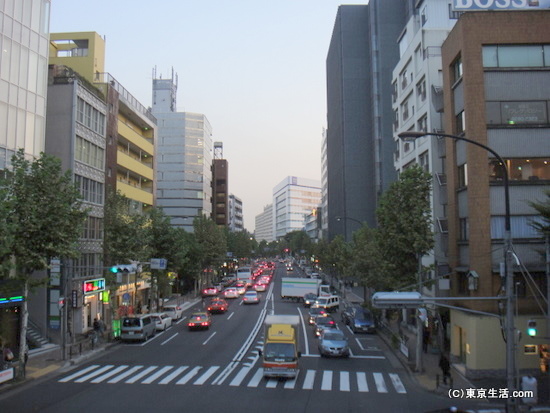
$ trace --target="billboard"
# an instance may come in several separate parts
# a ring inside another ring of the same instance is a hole
[[[533,10],[542,9],[550,9],[550,0],[453,0],[453,8],[455,11],[484,10],[524,10],[529,9]]]

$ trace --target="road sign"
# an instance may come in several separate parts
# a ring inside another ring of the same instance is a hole
[[[375,308],[389,309],[390,308],[417,308],[422,306],[424,302],[423,298],[419,292],[378,292],[373,295],[372,301]]]
[[[61,261],[61,260],[56,258],[52,258],[50,261],[50,273],[60,273]]]
[[[167,268],[167,260],[162,258],[152,258],[150,261],[150,268],[153,269],[158,269],[162,270]]]

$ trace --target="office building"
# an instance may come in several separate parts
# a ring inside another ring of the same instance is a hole
[[[257,242],[265,241],[269,243],[270,242],[275,241],[273,222],[273,204],[270,204],[264,207],[264,211],[260,214],[256,215],[255,220],[255,229],[254,234]]]
[[[201,215],[212,216],[212,163],[213,153],[212,130],[209,122],[205,115],[197,113],[183,112],[177,112],[176,104],[177,82],[177,75],[167,79],[157,78],[155,71],[153,77],[153,113],[158,120],[159,136],[157,148],[157,204],[171,220],[172,225],[183,228],[188,232],[193,232],[193,218]]]
[[[445,110],[443,128],[446,133],[460,136],[490,148],[502,158],[506,168],[495,155],[471,143],[449,138],[445,139],[445,160],[448,191],[448,213],[449,262],[452,272],[451,295],[465,297],[491,297],[504,294],[505,220],[509,215],[513,248],[512,266],[514,294],[517,298],[514,325],[523,337],[515,347],[519,375],[530,374],[540,370],[544,353],[548,356],[546,320],[538,304],[547,290],[543,237],[531,226],[541,218],[527,201],[545,201],[550,182],[550,10],[526,10],[522,11],[468,11],[463,13],[442,46],[443,92]],[[458,301],[448,303],[467,310],[451,309],[451,354],[453,361],[462,365],[467,377],[504,376],[506,354],[503,333],[503,311],[498,302],[486,300]],[[526,335],[528,320],[538,321],[539,332],[536,338]],[[505,197],[505,188],[509,187],[509,204]],[[507,170],[509,185],[503,179]],[[507,203],[511,212],[506,213]]]
[[[229,194],[229,230],[232,232],[241,232],[244,230],[243,209],[243,204],[241,199],[237,197],[233,194]]]
[[[359,228],[358,222],[365,222],[373,228],[376,224],[375,212],[380,194],[397,178],[393,162],[394,144],[392,138],[391,72],[399,60],[399,51],[396,40],[405,26],[408,2],[401,0],[371,0],[368,5],[341,5],[338,10],[326,61],[327,79],[327,119],[328,123],[327,140],[328,236],[330,241],[337,235],[343,235],[346,240],[351,240],[352,233]]]
[[[321,201],[321,185],[319,181],[305,178],[301,178],[293,176],[288,176],[273,188],[273,227],[275,240],[278,240],[288,233],[294,231],[301,231],[304,226],[306,216],[312,213],[318,206]]]

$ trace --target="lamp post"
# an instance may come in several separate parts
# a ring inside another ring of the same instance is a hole
[[[511,257],[511,231],[510,208],[509,185],[508,169],[505,162],[499,154],[489,147],[477,142],[464,137],[450,134],[434,133],[418,131],[407,131],[398,134],[399,138],[405,141],[412,141],[424,136],[429,136],[444,137],[467,142],[473,144],[482,148],[494,155],[502,165],[504,169],[504,175],[503,179],[505,195],[505,221],[504,244],[504,261],[505,283],[506,313],[505,321],[506,329],[506,371],[507,387],[511,395],[515,387],[514,375],[516,362],[515,344],[514,307],[514,292],[513,273],[510,259]],[[506,399],[507,412],[511,412],[516,411],[516,401],[510,397]]]

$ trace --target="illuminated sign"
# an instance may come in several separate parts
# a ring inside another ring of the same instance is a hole
[[[86,295],[93,294],[105,290],[105,279],[103,278],[99,278],[101,279],[96,279],[84,281],[83,286],[83,293]]]
[[[545,9],[550,8],[550,2],[547,0],[453,0],[453,9],[456,11],[481,10],[514,10],[537,9]]]
[[[17,302],[21,302],[25,299],[24,298],[23,296],[14,296],[12,297],[0,297],[0,304],[12,303]]]

